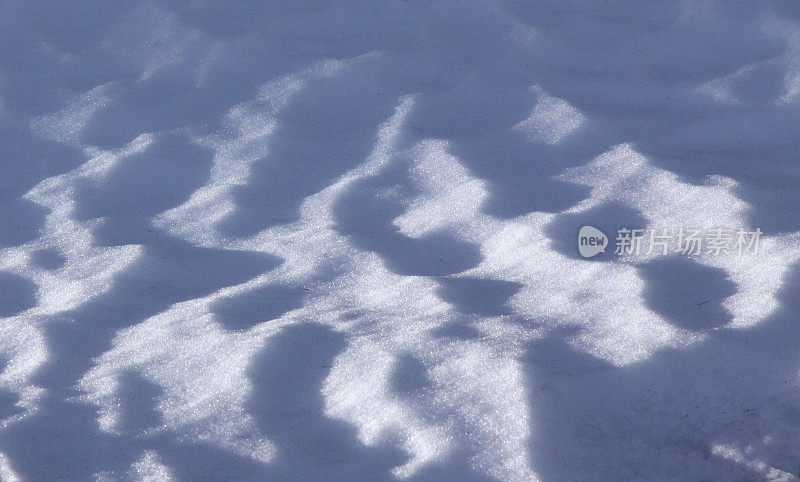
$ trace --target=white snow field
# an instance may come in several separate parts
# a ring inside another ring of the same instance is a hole
[[[800,473],[800,2],[793,0],[546,0],[230,1],[0,1],[0,474],[4,480],[439,480],[448,481],[797,480]],[[758,253],[656,250],[616,254],[612,245],[621,229],[727,229],[761,233]],[[578,254],[578,230],[588,224],[608,235],[608,250],[590,259]]]

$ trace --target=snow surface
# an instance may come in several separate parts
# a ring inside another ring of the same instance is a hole
[[[798,480],[800,455],[800,3],[793,0],[705,0],[651,2],[633,0],[315,1],[5,1],[0,4],[0,473],[6,480],[231,480]],[[758,256],[578,256],[575,235],[582,224],[603,228],[698,227],[760,228],[764,234]]]

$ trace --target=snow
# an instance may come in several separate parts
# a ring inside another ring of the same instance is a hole
[[[668,2],[550,0],[178,2],[169,0],[44,2],[0,2],[0,476],[5,480],[797,480],[800,475],[800,163],[800,6],[790,0],[688,0]],[[620,257],[610,250],[590,259],[578,255],[577,232],[589,224],[613,238],[618,228],[761,229],[759,254],[686,256],[656,252]]]

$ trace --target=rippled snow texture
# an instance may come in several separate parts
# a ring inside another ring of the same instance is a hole
[[[800,9],[794,0],[641,2],[630,0],[445,1],[35,2],[9,0],[0,4],[0,476],[10,480],[231,480],[796,480],[800,472]],[[759,228],[764,232],[758,256],[642,256],[585,260],[577,255],[576,232],[580,226],[618,227]]]

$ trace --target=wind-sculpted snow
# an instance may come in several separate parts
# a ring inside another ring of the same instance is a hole
[[[800,163],[800,8],[793,1],[604,1],[182,2],[2,2],[0,11],[0,476],[12,480],[232,480],[795,480],[800,474]],[[588,224],[610,235],[620,228],[740,228],[763,231],[758,255],[685,256],[657,252],[583,259],[576,248],[577,231]]]

